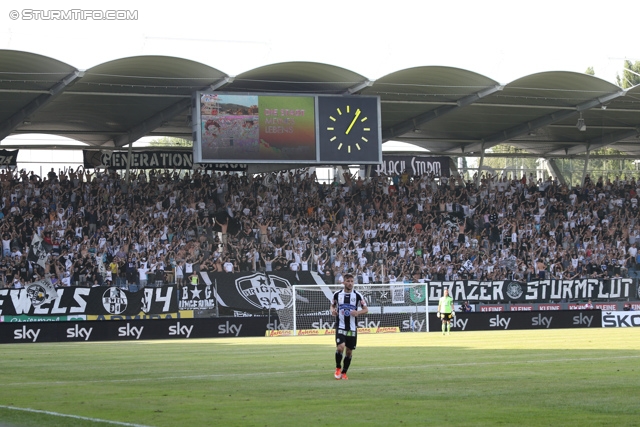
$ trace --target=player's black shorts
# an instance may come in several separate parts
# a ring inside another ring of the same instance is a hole
[[[452,320],[454,317],[453,313],[441,313],[441,319],[445,321]]]
[[[353,331],[347,331],[339,329],[336,332],[336,345],[340,345],[344,342],[346,347],[352,350],[356,350],[357,338],[357,333]]]

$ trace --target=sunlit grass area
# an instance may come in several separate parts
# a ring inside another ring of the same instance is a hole
[[[2,381],[0,388],[0,426],[89,426],[120,425],[161,426],[295,426],[347,424],[352,425],[531,425],[640,425],[640,411],[636,392],[640,386],[640,329],[566,329],[519,331],[453,332],[449,337],[436,333],[409,333],[360,336],[347,381],[335,381],[333,337],[285,337],[103,343],[23,344],[0,346]]]

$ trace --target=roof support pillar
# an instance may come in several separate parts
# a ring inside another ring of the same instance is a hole
[[[218,90],[224,86],[234,81],[235,77],[227,76],[210,85],[208,89],[212,91],[214,91]]]
[[[84,75],[84,71],[74,71],[66,76],[49,89],[47,93],[42,93],[10,117],[3,123],[0,123],[0,141],[7,137],[31,115],[53,100],[65,90],[65,88],[74,83],[76,79],[80,78]]]
[[[476,175],[475,184],[476,189],[479,188],[481,179],[481,173],[483,166],[485,152],[485,148],[484,143],[482,143],[481,148],[481,156],[479,162],[478,170]]]
[[[584,159],[584,163],[583,174],[582,176],[581,185],[584,187],[585,180],[587,173],[589,163],[590,153],[590,145],[587,146],[585,161]]]
[[[592,151],[604,147],[613,145],[627,138],[640,136],[640,125],[637,125],[635,128],[627,130],[618,131],[602,135],[587,142],[588,146]],[[583,153],[584,145],[577,145],[563,150],[555,150],[545,154],[560,154],[573,155]]]
[[[183,99],[132,128],[125,134],[114,138],[114,147],[121,147],[125,145],[136,141],[150,132],[161,126],[163,122],[167,121],[178,115],[191,106],[191,99]]]
[[[163,123],[172,119],[187,109],[191,107],[192,99],[188,98],[180,101],[157,113],[141,123],[128,130],[127,133],[114,138],[113,141],[115,147],[121,147],[136,141],[162,125]],[[234,77],[229,76],[219,80],[203,90],[212,91],[218,90],[228,84],[234,81]]]
[[[383,142],[387,141],[415,129],[421,125],[464,107],[470,105],[479,100],[503,89],[503,85],[497,85],[488,87],[459,99],[456,101],[456,105],[445,105],[418,115],[383,131],[382,138]]]
[[[461,177],[460,171],[458,167],[458,159],[457,157],[455,161],[451,156],[449,159],[449,169],[452,175],[457,177],[459,174]]]
[[[566,181],[560,169],[557,164],[556,159],[553,159],[545,158],[545,162],[546,161],[551,173],[554,177],[558,179],[558,182],[562,185],[566,185]]]
[[[127,185],[128,190],[130,190],[130,168],[132,161],[132,151],[133,141],[129,142],[128,151],[128,155],[125,176],[125,181]]]
[[[498,132],[484,139],[483,143],[487,149],[523,135],[529,132],[571,117],[581,112],[609,102],[619,97],[626,95],[627,90],[622,90],[617,92],[589,100],[577,105],[574,110],[560,110]],[[477,151],[479,144],[473,144],[464,148],[468,152]]]
[[[355,93],[357,93],[366,88],[372,86],[374,82],[369,80],[365,80],[357,83],[347,89],[343,94],[346,95],[352,95]]]

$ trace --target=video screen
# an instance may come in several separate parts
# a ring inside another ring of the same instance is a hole
[[[194,143],[194,154],[200,162],[272,162],[289,163],[302,162],[311,163],[317,160],[315,120],[315,98],[311,96],[244,95],[217,93],[198,93],[199,101],[199,140]]]

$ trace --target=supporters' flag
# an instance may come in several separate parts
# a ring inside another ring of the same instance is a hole
[[[46,262],[49,255],[46,246],[45,246],[41,237],[34,233],[27,259],[32,262],[36,263],[45,269]]]
[[[106,277],[107,272],[104,264],[102,255],[97,255],[95,256],[98,269],[100,274],[103,278]]]
[[[43,304],[58,299],[58,294],[54,286],[49,278],[46,278],[41,280],[34,282],[25,286],[26,291],[31,303],[35,308]]]
[[[404,286],[394,286],[389,288],[392,294],[392,300],[393,304],[401,304],[405,302],[404,297]]]

